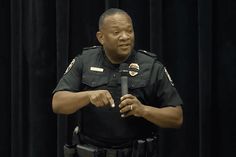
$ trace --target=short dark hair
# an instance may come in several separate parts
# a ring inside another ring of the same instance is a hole
[[[128,16],[129,18],[130,16],[129,17],[128,13],[121,9],[115,8],[111,8],[107,10],[100,16],[99,21],[99,29],[101,29],[105,18],[108,16],[110,16],[116,14],[124,14]]]

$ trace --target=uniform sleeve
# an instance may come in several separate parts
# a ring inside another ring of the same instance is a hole
[[[54,93],[58,91],[70,91],[75,92],[80,91],[81,81],[81,75],[82,63],[80,57],[75,57],[67,68],[64,74],[58,83],[56,87],[53,92]]]
[[[181,105],[183,104],[182,100],[177,91],[167,71],[163,65],[162,65],[158,68],[157,75],[157,82],[156,80],[157,85],[156,94],[158,101],[160,107],[172,106],[176,106]]]

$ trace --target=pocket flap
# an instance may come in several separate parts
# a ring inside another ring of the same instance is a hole
[[[108,77],[106,75],[102,74],[84,74],[82,77],[82,83],[88,86],[92,87],[96,87],[104,85],[108,83]]]

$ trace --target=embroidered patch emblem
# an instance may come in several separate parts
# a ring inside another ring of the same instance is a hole
[[[131,63],[129,66],[129,74],[132,76],[136,76],[138,73],[139,69],[139,65],[136,63]]]
[[[164,66],[165,75],[166,73],[167,77],[169,80],[172,86],[174,86],[173,80],[171,78],[166,68]]]
[[[75,62],[75,59],[73,59],[67,68],[64,74],[66,74],[72,67]]]

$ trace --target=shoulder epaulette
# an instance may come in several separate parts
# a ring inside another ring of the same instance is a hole
[[[149,52],[145,50],[137,50],[140,52],[144,54],[152,57],[157,58],[157,55],[153,53]]]
[[[92,47],[86,47],[82,49],[85,50],[100,48],[102,46],[90,46]]]

